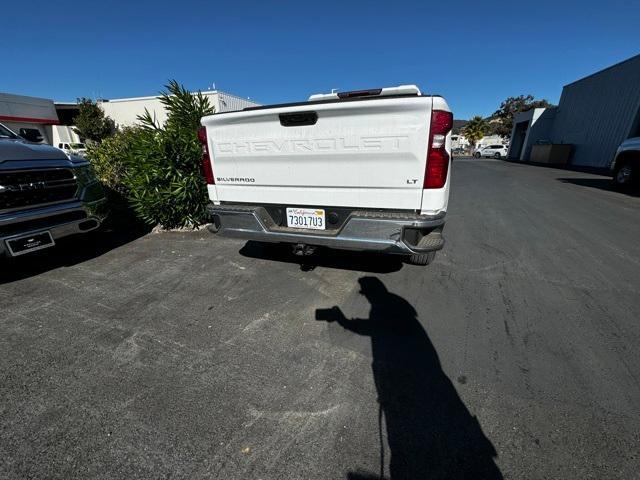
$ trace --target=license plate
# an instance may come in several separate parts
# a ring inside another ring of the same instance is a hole
[[[286,208],[287,220],[287,226],[294,228],[310,229],[325,230],[325,212],[323,209],[303,208]]]
[[[16,256],[53,246],[55,243],[49,231],[33,234],[15,238],[7,239],[6,244],[11,255]]]

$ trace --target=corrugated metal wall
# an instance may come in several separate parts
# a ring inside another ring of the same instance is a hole
[[[218,106],[217,111],[218,113],[232,111],[241,110],[244,108],[254,106],[259,106],[259,104],[250,100],[239,97],[223,92],[218,92]]]
[[[566,86],[563,89],[551,136],[554,143],[569,143],[574,145],[573,165],[600,167],[608,167],[619,144],[627,138],[640,109],[640,54],[626,61]]]

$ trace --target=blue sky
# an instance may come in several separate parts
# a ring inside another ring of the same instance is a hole
[[[82,96],[112,98],[153,95],[172,77],[191,89],[205,89],[215,82],[216,88],[264,103],[305,100],[310,93],[414,83],[425,92],[445,95],[457,118],[491,114],[506,96],[530,93],[557,102],[563,85],[640,52],[640,4],[636,1],[537,1],[521,2],[335,1],[181,1],[111,0],[102,2],[34,0],[25,3],[9,2],[4,6],[0,30],[4,39],[0,91],[66,100]]]

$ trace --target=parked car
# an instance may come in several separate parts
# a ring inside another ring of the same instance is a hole
[[[618,148],[611,164],[611,169],[613,176],[614,185],[620,188],[625,188],[640,182],[640,137],[634,137],[624,141]]]
[[[474,154],[475,158],[487,157],[500,158],[506,158],[508,153],[508,146],[495,144],[480,148]]]
[[[97,229],[106,216],[106,198],[101,186],[92,173],[88,162],[83,158],[63,152],[51,146],[29,142],[0,123],[0,256],[17,256],[50,247],[60,238]]]
[[[81,143],[58,142],[57,148],[69,154],[78,155],[84,157],[87,150],[85,144]]]
[[[295,254],[311,254],[317,245],[361,251],[368,250],[405,255],[411,263],[422,265],[430,263],[445,243],[442,234],[449,197],[452,114],[443,97],[423,94],[414,85],[359,91],[312,95],[307,102],[245,108],[241,111],[218,113],[203,118],[199,135],[204,151],[203,162],[210,200],[211,230],[226,235],[267,242],[293,243]]]

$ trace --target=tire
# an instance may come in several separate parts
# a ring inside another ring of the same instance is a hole
[[[475,152],[473,156],[477,159],[481,158],[481,156],[480,152]]]
[[[414,254],[410,255],[408,259],[408,263],[413,265],[424,266],[428,265],[435,259],[436,251],[429,252],[420,254]]]
[[[213,234],[218,234],[221,228],[221,222],[220,217],[219,215],[215,215],[211,218],[211,222],[207,227],[208,231],[212,233]]]
[[[501,157],[501,156],[500,152],[496,152],[494,155],[495,160],[496,159],[500,159]]]
[[[636,169],[630,162],[626,162],[621,164],[615,169],[613,179],[614,185],[619,189],[625,189],[630,187],[633,183],[637,174]]]

